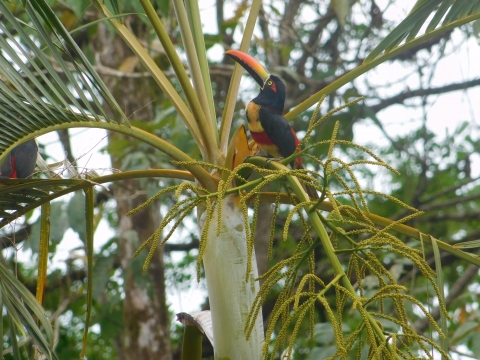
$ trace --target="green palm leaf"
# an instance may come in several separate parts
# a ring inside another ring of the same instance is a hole
[[[42,205],[72,192],[89,188],[95,185],[135,178],[172,178],[190,181],[194,181],[192,174],[186,171],[165,169],[153,169],[151,170],[141,170],[129,171],[88,179],[4,179],[0,184],[0,228],[30,211]]]
[[[286,114],[285,116],[289,121],[299,115],[315,104],[324,96],[332,93],[344,85],[354,80],[358,77],[382,63],[421,43],[450,30],[480,18],[480,0],[458,0],[453,3],[453,0],[418,0],[410,13],[365,59],[362,65],[347,73],[313,95]],[[424,34],[417,36],[418,32],[426,25],[426,30]]]
[[[83,92],[77,90],[77,95],[84,99],[85,104],[92,114],[99,112],[106,118],[108,117],[103,109],[101,100],[105,101],[113,116],[117,122],[127,122],[126,117],[107,87],[93,68],[88,60],[45,0],[36,0],[38,1],[28,2],[26,7],[29,17],[34,23],[42,38],[47,44],[52,53],[63,67],[66,64],[58,58],[59,52],[54,51],[53,45],[47,33],[43,31],[44,27],[39,18],[40,15],[46,24],[53,32],[61,45],[62,52],[71,59],[71,63],[78,72],[78,76],[72,77],[70,72],[67,71],[66,74],[70,81],[69,85],[74,86],[79,84],[83,85],[83,91],[87,90],[87,93],[92,97],[92,101],[97,105],[95,111],[91,107],[88,99],[82,96]],[[79,64],[74,60],[74,56],[79,58]],[[30,7],[29,4],[32,4],[38,14]],[[100,99],[93,95],[100,95]]]
[[[480,0],[458,0],[454,2],[453,0],[418,0],[409,14],[365,59],[364,63],[369,63],[383,53],[386,54],[397,48],[405,39],[405,45],[417,37],[417,35],[423,26],[427,24],[427,20],[431,19],[428,23],[424,36],[436,30],[447,29],[452,23],[465,21],[466,22],[472,21],[480,16]]]
[[[33,2],[26,2],[26,12],[34,27],[26,24],[15,17],[4,2],[0,2],[0,12],[16,33],[9,33],[5,24],[0,24],[0,47],[2,51],[0,58],[0,163],[13,148],[23,142],[48,132],[66,128],[81,127],[101,128],[116,131],[138,138],[160,150],[175,160],[191,162],[193,159],[166,141],[138,128],[130,127],[126,118],[113,97],[79,48],[45,1],[39,0]],[[189,165],[186,166],[205,187],[214,189],[215,185],[209,173],[199,166]],[[56,41],[53,41],[46,29],[50,29]]]
[[[84,121],[93,122],[111,122],[128,126],[128,121],[113,97],[61,23],[44,1],[26,2],[26,11],[33,24],[37,41],[31,39],[32,28],[22,22],[11,13],[5,2],[0,2],[0,11],[15,33],[10,32],[5,24],[0,23],[0,47],[2,51],[0,58],[0,147],[0,154],[10,150],[18,144],[36,136],[36,131],[60,124]],[[50,29],[54,37],[54,41],[46,30]],[[110,117],[104,109],[106,104],[109,109]],[[46,48],[41,48],[41,44],[45,44]]]
[[[10,326],[11,337],[13,352],[16,357],[18,354],[18,348],[17,337],[18,331],[24,335],[26,330],[41,351],[51,359],[57,359],[56,355],[50,350],[53,345],[53,331],[49,321],[43,309],[35,298],[25,286],[6,269],[4,265],[0,263],[0,290],[3,303],[7,309]],[[42,332],[33,317],[32,314],[38,319],[43,328],[44,334]]]
[[[31,210],[56,198],[77,190],[74,186],[83,183],[83,180],[73,179],[64,180],[62,179],[48,180],[16,179],[14,180],[4,180],[0,189],[0,228],[6,225]]]
[[[9,151],[19,143],[33,138],[46,132],[51,128],[50,131],[57,130],[57,127],[69,123],[89,123],[116,122],[106,118],[90,115],[76,111],[70,108],[62,108],[30,96],[28,98],[11,89],[4,83],[0,81],[0,152],[5,156],[5,152]]]

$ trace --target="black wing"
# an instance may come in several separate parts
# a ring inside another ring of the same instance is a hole
[[[6,157],[4,162],[1,167],[0,172],[0,176],[9,178],[10,177],[12,173],[11,154],[10,152]]]
[[[18,178],[26,178],[32,175],[34,171],[36,163],[38,148],[36,141],[33,139],[16,147],[12,150],[11,155],[14,156],[15,166]],[[2,171],[3,174],[3,168]]]
[[[292,129],[288,122],[283,116],[272,112],[263,108],[260,108],[259,115],[261,125],[269,137],[278,148],[283,157],[287,157],[293,154],[296,150],[296,136],[293,134]]]

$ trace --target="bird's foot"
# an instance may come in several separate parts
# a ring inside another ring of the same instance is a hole
[[[281,157],[279,158],[268,158],[266,161],[267,168],[268,167],[270,167],[270,162],[275,161],[275,162],[279,162],[285,159]]]
[[[255,155],[249,155],[247,156],[243,159],[243,161],[244,163],[251,158],[257,156]]]

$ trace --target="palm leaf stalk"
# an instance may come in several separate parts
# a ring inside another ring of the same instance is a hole
[[[243,74],[243,69],[240,65],[236,64],[232,76],[225,103],[225,107],[223,112],[221,125],[220,128],[220,149],[223,154],[227,152],[231,129],[234,111],[242,74]],[[258,15],[261,7],[261,0],[253,0],[251,6],[239,50],[244,52],[248,51]]]

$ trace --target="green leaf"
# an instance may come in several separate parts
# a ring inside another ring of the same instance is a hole
[[[20,329],[25,337],[24,327],[32,338],[43,353],[47,355],[51,358],[50,351],[51,353],[51,348],[45,338],[42,334],[35,321],[28,310],[21,303],[16,300],[18,295],[13,292],[10,292],[10,288],[6,288],[4,295],[6,295],[5,298],[9,298],[11,306],[10,311],[15,313],[20,320],[23,326],[18,328]]]
[[[432,18],[426,30],[425,35],[435,30],[442,18],[445,18],[439,29],[444,29],[453,22],[457,22],[464,19],[468,22],[474,20],[479,17],[478,1],[464,0],[458,0],[454,2],[451,0],[430,0],[428,1],[418,1],[407,17],[391,32],[387,36],[365,59],[365,63],[372,61],[384,51],[388,53],[398,46],[405,38],[407,43],[414,39],[419,31],[427,20]]]
[[[85,89],[77,89],[77,95],[82,97],[86,88],[93,99],[93,102],[99,105],[98,109],[106,119],[108,117],[103,109],[105,105],[110,108],[114,118],[120,123],[128,124],[127,118],[108,89],[81,50],[47,3],[43,0],[36,1],[27,3],[32,5],[45,22],[52,30],[62,45],[63,50],[69,57],[72,63],[82,76],[73,78],[70,71],[64,72],[64,74],[71,78],[70,84],[76,88],[79,80]],[[27,5],[26,9],[29,15],[30,19],[34,21],[37,31],[42,32],[43,28],[40,23],[36,14],[31,7]],[[106,103],[102,105],[97,97],[99,92],[102,96]],[[51,43],[47,34],[42,37],[47,43]],[[80,65],[74,60],[73,55],[80,59]],[[92,107],[91,114],[95,116],[96,112]],[[90,109],[88,98],[85,104]],[[48,47],[50,50],[54,49],[53,45]],[[95,88],[91,88],[91,83]],[[57,53],[53,52],[54,56]]]
[[[53,331],[44,310],[35,298],[25,286],[6,269],[4,265],[0,263],[0,288],[2,292],[2,300],[7,309],[9,320],[11,324],[10,329],[13,343],[16,343],[16,333],[19,329],[24,335],[26,327],[29,334],[42,352],[50,359],[58,359],[52,350],[53,346]],[[45,335],[43,335],[30,313],[31,312],[38,319],[43,328]],[[15,357],[15,346],[13,346],[14,355]]]
[[[214,45],[219,44],[221,40],[221,36],[218,34],[203,34],[204,38],[205,46],[207,50],[214,46]]]
[[[351,81],[382,63],[421,43],[462,25],[480,18],[480,2],[476,0],[476,6],[469,12],[467,16],[457,18],[445,25],[433,29],[420,36],[413,38],[426,20],[430,18],[433,13],[439,9],[438,5],[448,0],[432,0],[424,1],[422,0],[417,2],[410,14],[367,56],[362,65],[342,76],[304,101],[285,115],[287,120],[291,120],[315,104],[325,95],[329,95]],[[410,35],[411,36],[405,44],[398,46],[402,41]],[[459,14],[466,13],[460,10]],[[469,3],[464,5],[470,7]]]
[[[65,203],[62,201],[56,201],[51,204],[51,211],[50,224],[51,222],[50,239],[53,246],[57,245],[63,238],[65,233],[69,227],[69,220],[66,212],[65,211]]]
[[[314,347],[310,352],[308,355],[307,360],[312,360],[325,359],[332,356],[338,348],[335,346],[326,346],[324,347]]]
[[[471,241],[463,242],[453,245],[456,248],[462,249],[471,248],[476,248],[480,247],[480,240],[473,240]]]
[[[472,340],[471,338],[472,344],[472,350],[476,358],[480,358],[480,331],[475,331],[472,335]]]
[[[68,221],[71,227],[79,236],[81,240],[85,243],[86,239],[86,230],[85,207],[85,197],[82,191],[77,191],[70,201],[67,207],[67,211]]]
[[[69,228],[69,223],[67,215],[65,211],[65,203],[62,201],[56,201],[51,203],[50,215],[50,245],[52,245],[51,251],[53,251],[58,243],[62,240],[66,230]],[[38,218],[32,225],[29,240],[25,245],[26,248],[30,248],[34,253],[38,254],[40,251],[40,246],[39,248],[40,240],[41,218]]]
[[[475,22],[474,20],[472,27],[473,33],[477,38],[478,40],[480,37],[480,21],[478,18]]]
[[[35,132],[50,126],[82,121],[95,122],[128,123],[125,116],[108,90],[59,20],[43,0],[33,2],[27,2],[26,11],[36,33],[35,42],[30,33],[33,27],[18,20],[10,11],[5,2],[0,2],[0,12],[5,19],[0,25],[0,32],[5,35],[0,38],[0,46],[4,55],[0,56],[0,73],[3,79],[0,83],[0,119],[4,125],[0,130],[0,163],[8,151],[20,143],[38,136]],[[59,42],[53,41],[47,31],[49,27]],[[113,119],[110,119],[105,110],[105,105],[110,108]],[[61,73],[53,66],[52,62],[62,69]],[[14,31],[7,30],[6,24]],[[42,47],[46,44],[48,51]],[[23,58],[30,59],[27,63]],[[72,64],[75,70],[71,70]]]
[[[337,17],[337,19],[339,23],[342,27],[346,25],[346,19],[350,10],[350,1],[346,0],[331,0],[331,6],[333,9]]]
[[[120,13],[119,5],[118,4],[118,0],[110,0],[110,4],[112,5],[113,11],[116,15]]]
[[[432,1],[427,1],[418,6],[419,2],[418,2],[408,16],[392,31],[380,43],[365,59],[366,64],[374,59],[384,51],[388,49],[387,53],[402,42],[401,41],[411,34],[416,34],[421,26],[425,21],[441,2],[441,0],[430,0]]]
[[[314,325],[314,337],[316,341],[320,344],[330,344],[334,342],[334,334],[332,326],[330,323],[318,323]]]
[[[17,204],[11,204],[7,202],[0,202],[0,228],[8,224],[19,217],[43,204],[75,191],[87,188],[92,185],[90,180],[78,179],[53,179],[49,180],[27,179],[10,179],[2,181],[5,186],[0,187],[0,196],[4,196],[11,193],[17,194],[24,197],[24,200]],[[192,174],[186,171],[161,169],[151,169],[153,170],[130,171],[94,178],[92,181],[102,183],[135,178],[157,177],[176,178],[192,181],[194,180]],[[203,168],[198,168],[200,172],[205,174],[207,181],[211,177]]]
[[[434,16],[427,27],[426,32],[430,32],[432,30],[436,28],[436,27],[444,16],[446,12],[447,12],[453,1],[454,0],[447,0],[445,1],[444,1],[436,12]]]
[[[84,358],[87,342],[91,314],[92,304],[93,271],[94,261],[93,257],[94,251],[94,210],[95,204],[94,191],[94,187],[91,186],[84,190],[85,196],[85,209],[86,233],[85,244],[87,259],[87,301],[86,299],[87,307],[83,341],[81,354],[80,358]]]
[[[96,281],[91,285],[93,285],[92,294],[92,298],[96,300],[96,301],[100,301],[101,296],[105,293],[107,285],[110,279],[111,273],[112,268],[113,270],[114,255],[106,257],[102,256],[97,256],[94,263],[93,272],[93,277]]]
[[[431,244],[433,249],[437,279],[437,283],[440,293],[441,299],[438,300],[442,303],[445,304],[444,286],[443,269],[442,269],[440,253],[437,243],[437,240],[431,237]],[[449,350],[449,342],[448,333],[447,320],[446,316],[443,311],[440,311],[440,326],[443,333],[446,337],[445,339],[443,338],[440,339],[440,343],[443,350],[448,354]],[[443,355],[442,356],[442,360],[447,360]]]
[[[11,344],[13,355],[15,360],[21,360],[20,350],[19,347],[17,339],[16,328],[10,312],[9,313],[8,311],[7,316],[9,323],[9,325]],[[10,302],[5,302],[6,308],[7,306],[7,311],[11,306]]]
[[[68,1],[68,3],[71,8],[77,17],[78,18],[82,18],[85,12],[91,4],[89,0],[75,0],[71,1]]]
[[[156,0],[157,7],[161,14],[166,17],[169,15],[170,5],[170,1],[168,0]]]
[[[455,331],[453,335],[450,340],[450,345],[456,345],[460,343],[462,339],[463,339],[473,331],[477,331],[476,330],[480,325],[478,322],[474,321],[466,321],[466,322],[460,325]]]

